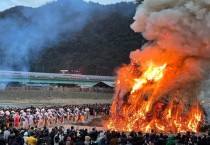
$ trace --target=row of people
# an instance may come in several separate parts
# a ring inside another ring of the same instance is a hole
[[[85,105],[65,106],[60,106],[54,107],[56,106],[39,108],[37,107],[31,107],[22,109],[16,108],[10,108],[2,109],[0,112],[0,124],[2,128],[5,124],[6,127],[14,127],[19,128],[21,127],[26,128],[32,126],[39,126],[37,127],[44,126],[49,126],[68,123],[85,122],[90,118],[90,115],[94,117],[97,117],[97,115],[102,114],[109,114],[108,110],[110,106],[110,104],[95,104],[91,105]],[[98,109],[101,108],[103,109]]]
[[[170,135],[162,134],[156,134],[153,130],[149,133],[144,134],[140,132],[133,132],[128,133],[112,131],[101,131],[94,128],[88,132],[88,129],[75,129],[74,125],[69,128],[65,128],[62,126],[59,127],[55,127],[50,131],[45,127],[41,129],[36,128],[32,127],[29,129],[23,129],[9,128],[11,129],[5,128],[0,135],[0,145],[6,145],[7,142],[10,145],[66,145],[210,145],[210,132],[206,135],[197,135],[193,133],[188,132],[185,134]]]

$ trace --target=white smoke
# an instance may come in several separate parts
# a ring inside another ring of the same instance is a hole
[[[177,49],[182,49],[179,51],[183,52],[182,51],[192,55],[193,54],[198,56],[200,55],[208,58],[207,52],[210,52],[209,46],[210,40],[209,42],[210,28],[209,30],[210,24],[210,12],[209,14],[210,6],[210,1],[204,0],[144,0],[138,8],[136,14],[134,18],[135,22],[130,27],[136,32],[142,32],[143,36],[148,40],[153,40],[157,42],[162,48],[167,49],[174,49],[178,51]],[[164,47],[164,44],[168,42],[164,41],[166,40],[170,41],[171,47]],[[164,37],[169,34],[170,38]],[[204,47],[198,47],[202,45]]]
[[[131,60],[141,64],[143,64],[150,60],[162,64],[166,61],[172,68],[176,67],[180,69],[173,75],[174,79],[168,82],[168,80],[164,82],[166,86],[162,86],[162,90],[163,89],[170,91],[182,86],[184,87],[187,84],[196,83],[196,89],[201,85],[202,81],[206,79],[209,75],[210,61],[210,1],[208,0],[144,0],[138,7],[136,13],[134,17],[134,22],[130,27],[136,32],[141,32],[145,39],[150,40],[150,43],[145,45],[143,48],[143,51],[138,50],[131,52],[130,56]]]

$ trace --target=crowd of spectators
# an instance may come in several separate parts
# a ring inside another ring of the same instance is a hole
[[[75,129],[74,125],[69,128],[65,128],[62,126],[58,127],[54,127],[50,129],[44,127],[41,129],[39,129],[32,127],[28,129],[4,128],[1,132],[0,141],[0,145],[6,145],[6,143],[9,145],[210,145],[210,132],[206,135],[203,134],[202,136],[192,133],[188,132],[184,134],[179,134],[170,135],[161,133],[157,135],[153,130],[149,133],[144,134],[140,132],[133,132],[133,131],[129,133],[112,131],[103,131],[93,128],[89,132],[88,129]]]
[[[73,105],[46,107],[39,108],[35,107],[19,108],[2,108],[0,112],[0,145],[210,145],[210,132],[206,134],[196,134],[192,132],[188,132],[183,134],[170,134],[156,133],[153,129],[150,133],[134,132],[121,132],[98,129],[94,127],[90,129],[80,126],[80,128],[74,126],[72,122],[68,122],[68,116],[68,112],[75,113],[80,113],[88,111],[90,116],[95,117],[98,115],[102,115],[109,114],[110,104],[95,104],[89,105]],[[62,116],[61,112],[62,113],[67,115],[64,115],[68,127],[63,127],[67,125],[61,123],[50,126],[46,124],[39,126],[34,122],[26,127],[27,126],[15,126],[14,118],[17,114],[25,116],[35,116],[38,112],[44,116],[46,112],[50,114],[58,113],[57,117]],[[51,110],[51,113],[47,110]],[[44,112],[41,110],[45,110]]]

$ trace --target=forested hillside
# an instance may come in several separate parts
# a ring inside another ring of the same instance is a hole
[[[0,39],[0,45],[2,68],[9,68],[13,70],[24,70],[40,72],[58,72],[62,69],[76,70],[80,70],[82,74],[113,75],[117,69],[123,64],[129,62],[129,52],[140,48],[143,42],[141,35],[136,33],[131,30],[130,25],[133,21],[133,17],[136,9],[136,5],[132,3],[120,3],[106,6],[93,3],[88,3],[78,0],[58,0],[57,2],[51,3],[41,7],[37,8],[15,7],[0,13],[0,21],[10,18],[17,21],[15,27],[6,29],[10,30],[8,34],[2,30],[5,28],[0,27],[1,37],[10,37],[10,33],[15,33],[13,29],[20,29],[22,30],[11,38],[8,47],[12,47],[10,43],[19,43],[15,46],[14,53],[15,54],[9,55],[13,49],[14,44],[9,52],[7,50],[7,41]],[[21,60],[11,61],[14,57],[21,57]],[[18,48],[24,47],[21,45],[28,46],[19,50]],[[26,33],[22,34],[23,31],[27,28]],[[18,54],[23,51],[23,56]],[[21,40],[15,40],[21,38]]]

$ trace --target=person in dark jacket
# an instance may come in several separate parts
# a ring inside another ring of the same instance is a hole
[[[55,129],[56,128],[52,128],[52,131],[50,132],[51,144],[52,145],[54,145],[54,138],[57,133]]]
[[[0,145],[6,145],[6,140],[2,137],[4,136],[0,137]]]

